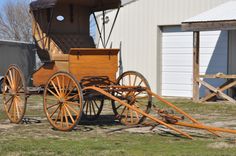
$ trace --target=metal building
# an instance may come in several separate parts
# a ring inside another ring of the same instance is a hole
[[[26,79],[28,85],[30,85],[31,81],[31,76],[35,69],[36,61],[36,51],[33,49],[35,48],[33,44],[24,42],[10,41],[5,41],[1,40],[0,43],[0,87],[1,85],[3,76],[4,76],[9,66],[9,65],[14,64],[19,66],[22,70]]]
[[[192,97],[192,78],[193,80],[192,74],[193,54],[192,49],[193,45],[192,32],[182,32],[181,27],[181,22],[196,15],[229,1],[230,0],[146,0],[136,0],[122,7],[112,34],[111,40],[113,48],[119,48],[121,43],[123,67],[124,67],[124,71],[129,70],[134,70],[142,72],[150,83],[153,91],[157,92],[163,96]],[[201,32],[201,52],[204,57],[200,58],[200,73],[214,74],[215,72],[219,72],[227,74],[232,71],[231,61],[229,60],[232,52],[229,46],[232,41],[231,34],[236,32],[222,31]],[[224,82],[221,80],[206,80],[213,86]],[[105,14],[109,17],[109,21],[113,20],[115,16],[115,11]],[[107,29],[111,28],[112,22],[107,22],[106,27]],[[206,91],[202,89],[200,94],[204,95]],[[98,21],[102,18],[98,16]]]

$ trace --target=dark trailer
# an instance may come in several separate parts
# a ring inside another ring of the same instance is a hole
[[[32,82],[31,78],[31,74],[34,72],[36,64],[36,55],[35,48],[34,44],[26,42],[10,41],[0,40],[0,86],[2,86],[3,79],[7,70],[9,66],[9,65],[14,64],[21,68],[24,75],[26,79],[26,83],[30,86]],[[2,91],[1,89],[0,92]]]

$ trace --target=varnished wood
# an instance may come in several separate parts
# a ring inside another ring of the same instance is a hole
[[[45,86],[46,83],[53,74],[59,71],[60,70],[56,67],[54,62],[50,63],[46,63],[42,66],[36,71],[34,72],[33,77],[33,85],[37,87],[41,86]]]
[[[10,121],[17,124],[21,122],[25,114],[27,99],[26,93],[27,94],[25,79],[23,74],[21,70],[15,65],[11,65],[8,70],[5,76],[3,83],[3,103],[4,105],[5,111]]]
[[[112,81],[115,82],[116,80],[116,75],[118,68],[118,56],[117,56],[119,49],[94,49],[88,48],[90,49],[82,48],[72,48],[69,57],[69,72],[76,76],[77,79],[80,80],[84,77],[89,76],[99,77],[106,76]]]
[[[137,108],[147,113],[149,113],[152,105],[152,99],[151,95],[146,92],[145,90],[139,89],[137,89],[141,87],[143,88],[150,89],[150,87],[147,81],[144,76],[137,72],[131,71],[129,71],[124,73],[119,77],[118,78],[116,84],[122,86],[116,88],[120,88],[117,90],[116,89],[115,90],[116,86],[114,86],[114,91],[110,91],[117,97],[120,97],[121,100],[129,104],[133,108]],[[128,108],[116,101],[112,101],[112,105],[113,111],[115,114],[116,118],[120,120],[120,122],[126,125],[134,125],[139,124],[145,120],[145,116],[141,114],[136,112],[132,109]],[[137,88],[132,90],[135,87]],[[126,89],[130,89],[130,90],[126,90]]]
[[[74,76],[70,74],[65,72],[59,72],[51,76],[45,87],[44,96],[44,110],[48,120],[53,127],[59,130],[64,131],[68,131],[73,129],[78,123],[81,117],[83,108],[83,97],[79,83]]]

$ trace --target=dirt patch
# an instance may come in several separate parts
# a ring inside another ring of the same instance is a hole
[[[4,130],[12,128],[16,125],[12,124],[0,124],[0,130]]]
[[[218,149],[225,149],[232,148],[236,148],[236,144],[229,143],[225,142],[214,142],[216,143],[212,143],[208,145],[209,148]]]

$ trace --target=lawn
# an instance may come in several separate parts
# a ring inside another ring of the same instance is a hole
[[[42,109],[41,98],[37,96],[29,99],[29,105],[26,117],[30,118],[30,122],[18,125],[10,124],[6,118],[4,113],[0,111],[0,155],[49,155],[96,155],[98,156],[111,155],[150,156],[155,155],[162,156],[192,156],[207,155],[211,156],[232,155],[236,155],[236,135],[222,134],[223,138],[217,138],[207,133],[202,133],[202,131],[188,131],[192,129],[182,129],[194,135],[194,140],[190,140],[180,136],[161,130],[157,127],[154,131],[138,131],[127,129],[123,129],[126,127],[119,124],[105,117],[95,122],[90,123],[82,122],[73,132],[61,132],[53,130],[45,118]],[[196,104],[188,100],[177,99],[179,100],[171,99],[171,101],[185,110],[204,123],[212,124],[223,123],[229,127],[236,127],[236,122],[231,122],[236,119],[236,106],[232,104],[222,103]],[[157,105],[162,106],[159,102],[155,102]],[[108,112],[105,116],[112,112]],[[112,130],[118,130],[113,132]]]

